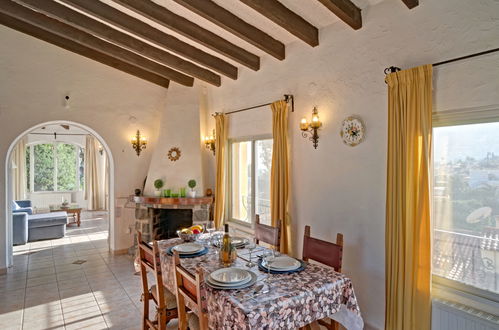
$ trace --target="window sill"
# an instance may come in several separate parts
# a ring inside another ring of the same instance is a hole
[[[252,224],[244,224],[236,221],[228,220],[227,222],[230,226],[230,227],[234,229],[239,233],[240,233],[244,236],[250,236],[250,237],[254,236],[254,229]]]
[[[477,293],[470,292],[474,290],[463,290],[464,285],[457,283],[454,284],[453,281],[441,278],[437,276],[433,276],[432,283],[432,297],[448,301],[455,302],[471,307],[496,316],[499,316],[499,302],[494,298],[495,294],[494,293],[490,293],[486,296],[481,295],[482,290],[477,289]]]

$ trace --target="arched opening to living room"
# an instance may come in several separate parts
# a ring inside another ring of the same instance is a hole
[[[84,256],[94,253],[107,253],[112,239],[114,213],[113,198],[114,167],[112,155],[107,145],[100,135],[87,126],[67,121],[54,121],[37,125],[24,132],[10,146],[6,164],[7,230],[7,238],[10,260],[8,264],[12,265],[13,255],[25,255],[46,250],[46,253],[57,251],[61,252],[61,257],[67,256],[81,262],[85,260]]]

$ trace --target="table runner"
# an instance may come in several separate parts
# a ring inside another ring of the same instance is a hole
[[[316,320],[329,317],[338,321],[349,330],[363,329],[363,322],[351,280],[343,274],[335,272],[332,268],[317,264],[308,263],[305,269],[299,273],[287,274],[270,274],[270,292],[253,294],[256,287],[261,284],[265,284],[263,291],[269,286],[264,282],[269,274],[260,271],[257,266],[250,268],[259,278],[256,284],[249,288],[238,290],[216,290],[205,286],[207,300],[206,304],[210,329],[289,329],[302,327]],[[164,284],[170,291],[175,292],[174,267],[173,258],[166,253],[168,247],[182,243],[179,238],[158,241]],[[199,267],[207,274],[221,267],[216,249],[210,246],[208,254],[194,258],[181,258],[181,265],[193,274]],[[249,251],[245,249],[238,249],[238,257],[232,266],[247,269],[246,265],[249,255]],[[256,258],[267,249],[259,247],[253,251],[252,259],[256,264]]]

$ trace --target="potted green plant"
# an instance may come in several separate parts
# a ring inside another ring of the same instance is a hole
[[[163,188],[164,184],[163,180],[161,179],[156,179],[154,182],[154,186],[156,190],[155,192],[155,196],[158,197],[160,197],[162,192],[161,189]]]
[[[194,179],[192,179],[188,181],[188,185],[190,189],[189,193],[189,197],[194,198],[196,197],[196,191],[193,189],[195,188],[197,183],[196,182]]]

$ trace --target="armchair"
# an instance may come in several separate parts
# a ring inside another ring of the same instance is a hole
[[[29,215],[31,215],[33,214],[33,210],[32,203],[30,200],[20,200],[16,201],[13,201],[12,210],[13,213],[25,212],[26,213]]]

